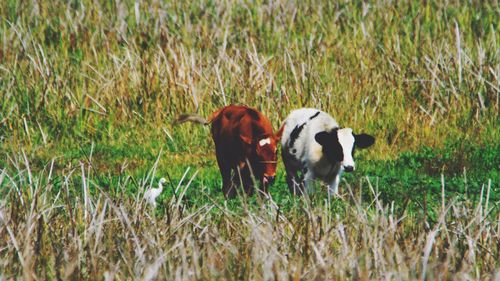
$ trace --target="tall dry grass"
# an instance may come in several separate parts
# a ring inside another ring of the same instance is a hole
[[[451,140],[472,148],[498,142],[499,51],[497,1],[254,1],[90,1],[30,1],[0,0],[0,280],[21,279],[319,279],[459,279],[499,279],[499,223],[498,202],[487,199],[498,192],[498,183],[491,181],[469,199],[472,188],[462,196],[433,196],[424,183],[398,202],[382,202],[381,190],[389,191],[395,186],[380,186],[364,180],[361,190],[347,188],[345,201],[298,200],[278,198],[225,202],[212,197],[218,190],[219,179],[213,169],[196,176],[183,170],[186,165],[215,166],[207,131],[189,126],[173,127],[170,123],[178,113],[193,112],[205,115],[228,103],[244,103],[262,110],[277,128],[290,110],[308,105],[330,112],[342,125],[375,134],[378,144],[364,155],[366,159],[381,161],[398,157],[402,151],[415,151],[426,145],[438,149]],[[145,207],[140,196],[159,174],[171,172],[176,196],[166,197],[157,213]],[[448,166],[467,175],[464,163],[445,163],[429,170],[447,171]],[[493,145],[486,150],[489,168],[498,158]],[[423,211],[418,213],[399,207],[408,199]],[[149,172],[149,168],[161,148],[165,154]],[[423,201],[410,197],[423,189]],[[198,201],[183,196],[193,189]],[[471,163],[480,171],[481,160]],[[466,155],[459,159],[480,159]]]
[[[494,203],[489,201],[491,185],[484,186],[479,202],[455,198],[445,198],[443,189],[442,205],[429,211],[439,215],[436,221],[424,220],[409,213],[398,214],[394,210],[394,202],[386,204],[378,199],[379,193],[369,180],[363,186],[371,191],[372,196],[361,201],[357,191],[348,186],[348,196],[342,212],[332,212],[332,202],[313,202],[304,198],[291,210],[286,212],[271,198],[258,198],[258,204],[247,204],[244,199],[237,209],[215,201],[199,206],[186,205],[182,196],[190,186],[191,181],[180,182],[177,191],[178,196],[172,196],[161,203],[165,210],[161,215],[149,209],[141,197],[142,191],[151,184],[151,177],[139,180],[139,193],[135,196],[112,196],[94,183],[90,166],[84,163],[58,176],[54,175],[53,164],[48,165],[43,173],[31,174],[28,160],[21,156],[15,172],[1,171],[0,182],[8,190],[0,201],[0,279],[7,280],[21,278],[28,280],[70,279],[109,280],[135,279],[146,280],[342,280],[348,279],[361,280],[499,280],[500,266],[498,261],[500,240],[500,216]],[[117,185],[122,191],[130,182],[130,177]]]
[[[353,1],[272,1],[268,2],[214,1],[129,1],[103,2],[86,0],[37,2],[8,0],[1,3],[0,85],[0,132],[4,149],[18,153],[20,146],[31,155],[50,161],[50,153],[74,150],[77,144],[98,140],[121,143],[128,138],[147,144],[154,138],[163,138],[176,153],[193,146],[191,153],[205,153],[209,145],[203,134],[188,128],[174,128],[169,123],[181,112],[196,112],[205,115],[228,103],[242,103],[257,107],[270,117],[277,128],[291,109],[305,106],[317,107],[332,113],[342,124],[374,133],[381,140],[371,156],[392,158],[402,150],[414,150],[423,145],[440,147],[447,139],[463,139],[472,143],[498,140],[499,48],[497,36],[498,18],[496,1],[463,2],[405,1],[398,3],[383,0],[364,3]]]

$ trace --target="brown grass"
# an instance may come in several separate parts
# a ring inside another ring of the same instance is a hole
[[[437,213],[438,221],[422,220],[408,213],[396,214],[393,204],[385,205],[377,199],[379,195],[368,179],[363,186],[373,193],[369,201],[360,202],[360,196],[348,186],[343,209],[333,212],[329,202],[313,202],[303,198],[291,211],[283,212],[272,199],[258,199],[256,205],[248,205],[244,199],[240,208],[230,208],[209,198],[212,203],[191,207],[184,203],[182,195],[189,187],[188,178],[180,185],[177,195],[163,201],[164,212],[160,215],[147,208],[141,197],[142,191],[152,182],[147,178],[140,181],[139,193],[133,198],[126,196],[112,197],[93,183],[93,179],[86,176],[91,169],[83,164],[60,177],[60,190],[56,188],[50,164],[44,174],[31,175],[26,161],[14,176],[3,172],[0,181],[11,190],[0,202],[0,278],[9,280],[23,276],[27,280],[71,279],[110,280],[134,279],[195,280],[376,280],[380,279],[389,280],[494,280],[499,278],[500,215],[489,201],[491,185],[484,186],[478,204],[467,199],[443,198],[442,205],[429,211]],[[118,190],[124,190],[130,178],[119,184]],[[72,190],[82,190],[80,198]]]

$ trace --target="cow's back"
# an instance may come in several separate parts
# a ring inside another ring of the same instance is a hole
[[[253,139],[265,134],[273,135],[271,124],[269,120],[257,110],[244,106],[231,105],[225,107],[219,111],[217,115],[212,117],[212,129],[211,127],[212,136],[216,146],[222,150],[226,151],[227,157],[232,158],[243,158],[249,149],[242,141],[241,136]]]
[[[282,140],[282,147],[284,151],[292,156],[298,163],[302,163],[304,158],[314,162],[319,161],[322,156],[322,148],[315,140],[316,133],[323,131],[328,131],[338,127],[337,121],[327,113],[317,109],[309,108],[302,108],[291,112],[285,121],[284,130]]]

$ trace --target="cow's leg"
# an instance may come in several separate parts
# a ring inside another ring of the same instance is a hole
[[[307,194],[311,194],[314,190],[314,176],[312,172],[306,170],[304,176],[304,180],[303,180],[305,188],[305,192],[307,192]]]
[[[236,170],[237,170],[235,177],[237,178],[237,185],[238,187],[242,187],[244,192],[249,196],[253,194],[253,183],[250,168],[249,170],[248,165],[243,162],[242,161]]]
[[[287,159],[287,158],[283,152],[282,156],[286,172],[286,181],[290,191],[292,194],[297,195],[296,182],[297,172],[295,168],[289,163],[290,159]]]
[[[245,192],[248,196],[252,196],[254,192],[254,183],[252,174],[250,169],[248,167],[244,169],[243,180],[243,187]]]
[[[231,172],[232,178],[231,176],[232,182],[232,189],[234,189],[234,193],[237,193],[237,190],[240,188],[241,184],[241,172],[239,168],[237,167],[236,167],[232,169],[232,174]]]
[[[226,198],[233,198],[236,196],[236,192],[235,185],[231,179],[231,169],[228,169],[227,175],[223,175],[223,194],[224,194]]]
[[[234,198],[236,194],[236,192],[231,176],[231,168],[223,158],[223,157],[220,153],[216,153],[217,157],[217,161],[220,171],[222,178],[222,189],[223,193],[226,198]]]
[[[288,152],[288,148],[284,147],[282,150],[282,157],[286,172],[286,181],[290,191],[294,195],[303,195],[303,183],[302,176],[299,176],[298,162],[295,157]]]
[[[303,176],[299,174],[297,169],[289,166],[290,167],[286,167],[286,181],[288,186],[291,193],[295,195],[303,195],[304,189]]]
[[[338,196],[338,187],[340,182],[341,172],[339,172],[328,186],[328,196],[329,200],[332,196]]]
[[[296,171],[298,170],[288,170],[287,173],[286,178],[287,184],[291,193],[295,195],[303,195],[304,189],[303,181],[303,177]]]
[[[248,167],[248,163],[246,162],[240,161],[239,163],[234,170],[233,181],[236,189],[237,188],[242,188],[244,192],[248,195],[252,195],[253,193],[253,183],[250,169]]]

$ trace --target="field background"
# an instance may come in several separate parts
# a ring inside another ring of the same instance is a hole
[[[500,46],[498,40],[499,10],[497,1],[143,1],[23,1],[7,0],[0,2],[0,270],[0,279],[125,279],[129,278],[259,280],[284,279],[489,279],[500,278],[499,170],[500,162],[499,98]],[[343,198],[327,202],[324,188],[307,199],[290,197],[281,163],[277,181],[271,189],[272,199],[240,198],[226,202],[220,191],[220,180],[208,128],[193,124],[173,125],[176,116],[188,112],[205,116],[230,103],[254,106],[268,116],[277,130],[290,110],[311,106],[329,112],[344,126],[376,136],[376,146],[357,154],[357,171],[344,177],[340,187]],[[164,176],[170,181],[155,211],[144,206],[140,194]]]

